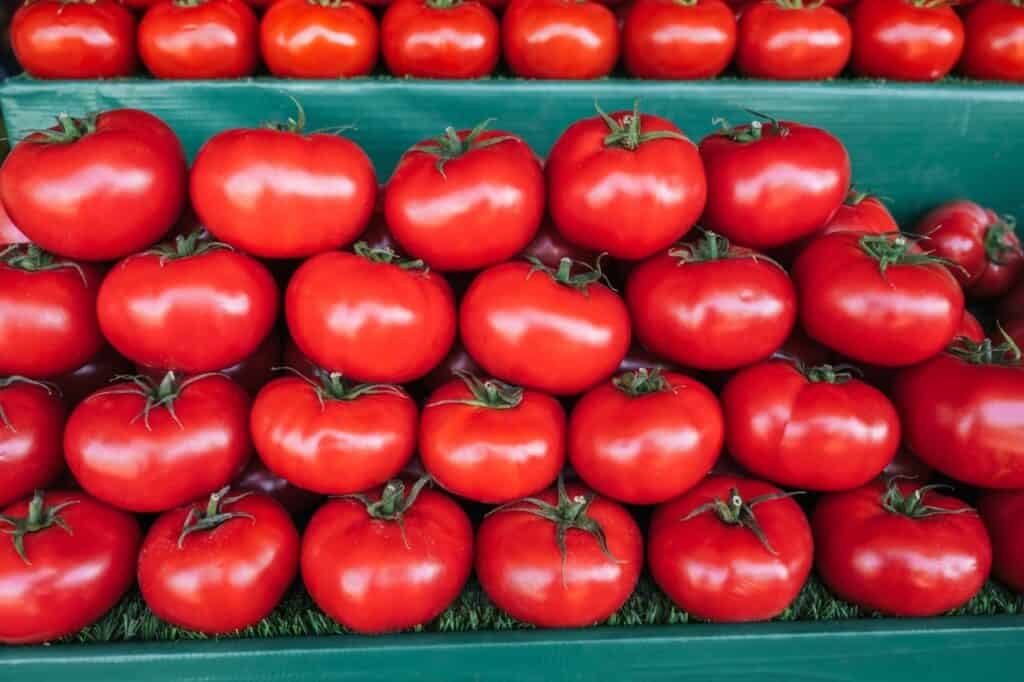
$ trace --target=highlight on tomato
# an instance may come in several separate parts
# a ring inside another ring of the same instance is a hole
[[[745,7],[739,19],[736,64],[740,72],[749,77],[780,80],[818,80],[834,78],[842,72],[849,60],[852,48],[852,32],[849,22],[841,12],[817,0],[760,0]]]
[[[277,0],[268,7],[260,22],[260,43],[263,59],[272,75],[282,78],[325,79],[363,76],[371,73],[377,62],[380,39],[377,18],[362,3],[343,0]]]
[[[980,0],[962,14],[965,33],[965,43],[958,69],[966,77],[986,80],[1024,82],[1024,4],[1019,0]]]
[[[860,76],[906,81],[935,81],[947,75],[958,61],[964,48],[964,26],[950,2],[929,0],[860,0],[850,11],[850,19],[853,30],[853,46],[851,64],[853,71]]]
[[[521,78],[584,80],[600,78],[609,74],[617,63],[620,52],[620,34],[618,21],[613,11],[603,4],[592,0],[511,0],[506,7],[502,20],[502,43],[505,61],[512,72]]]
[[[148,71],[155,77],[161,79],[214,79],[239,78],[250,75],[255,71],[259,60],[258,18],[245,0],[161,0],[147,9],[138,26],[138,44],[140,56]]]
[[[628,5],[622,27],[622,48],[625,68],[635,78],[673,80],[691,80],[715,78],[732,62],[737,40],[736,20],[732,10],[721,0],[638,0]]]
[[[65,408],[55,385],[18,376],[0,377],[0,507],[8,505],[50,485],[64,469],[61,439],[65,420]]]
[[[456,79],[473,79],[490,75],[494,70],[500,55],[500,26],[495,14],[485,3],[474,0],[393,0],[384,12],[381,21],[381,42],[383,58],[390,72],[397,77]]]

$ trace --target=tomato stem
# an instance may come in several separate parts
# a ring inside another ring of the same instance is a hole
[[[356,400],[364,396],[389,393],[400,397],[408,396],[401,387],[390,384],[351,384],[345,381],[341,372],[329,372],[318,368],[314,371],[315,379],[311,378],[294,368],[286,366],[272,367],[272,371],[289,371],[310,385],[320,402],[321,411],[326,410],[326,401],[351,401]]]
[[[206,229],[200,228],[186,235],[177,235],[173,242],[164,242],[144,252],[139,255],[155,255],[160,257],[160,265],[164,266],[167,262],[203,255],[212,251],[223,249],[234,250],[230,245],[212,240]]]
[[[916,252],[911,249],[915,243],[924,237],[896,232],[883,234],[867,234],[860,237],[858,245],[865,254],[878,261],[880,273],[884,276],[888,268],[893,265],[907,265],[912,266],[941,265],[962,269],[959,265],[947,259],[936,256],[930,251],[924,252]]]
[[[88,288],[88,280],[82,267],[73,261],[56,259],[54,255],[50,254],[34,244],[16,244],[0,249],[0,261],[10,267],[22,270],[26,272],[43,272],[67,268],[74,269],[79,275],[84,285]]]
[[[108,395],[136,395],[145,399],[143,409],[132,419],[132,423],[142,416],[146,430],[151,431],[149,416],[152,411],[161,407],[166,409],[179,428],[184,428],[174,409],[174,403],[185,389],[194,382],[213,376],[225,376],[219,372],[209,372],[196,375],[181,381],[175,371],[168,371],[158,384],[151,377],[144,375],[117,375],[112,380],[134,384],[130,387],[116,387],[100,391],[85,399],[89,400]]]
[[[65,112],[57,114],[57,130],[47,129],[32,131],[30,135],[41,135],[44,139],[38,143],[46,144],[66,144],[74,142],[96,131],[98,113],[91,113],[81,118],[76,118]]]
[[[512,409],[517,407],[521,404],[523,397],[523,388],[494,379],[482,380],[469,372],[454,369],[453,373],[464,383],[471,393],[472,399],[448,399],[429,403],[424,407],[432,407],[450,404],[458,404],[491,409]]]
[[[303,132],[307,122],[306,115],[304,109],[300,103],[295,97],[288,95],[288,98],[293,102],[298,114],[294,117],[290,117],[283,123],[268,122],[264,124],[265,128],[282,132],[289,132],[299,134]]]
[[[73,534],[72,529],[60,515],[62,510],[72,505],[79,503],[79,500],[70,500],[51,507],[46,506],[44,499],[45,493],[41,490],[36,490],[30,502],[27,515],[21,518],[0,514],[0,523],[10,524],[11,529],[0,528],[0,532],[11,536],[13,544],[18,555],[27,565],[31,565],[24,548],[24,537],[28,534],[42,531],[56,525],[69,534]]]
[[[633,398],[660,392],[675,392],[677,387],[673,387],[667,379],[663,376],[660,368],[640,368],[635,371],[623,373],[613,379],[613,385],[619,390]]]
[[[387,247],[379,248],[372,247],[367,243],[363,241],[359,241],[353,247],[354,253],[375,263],[387,264],[394,265],[404,270],[420,269],[425,272],[429,270],[423,260],[409,260],[405,259],[393,249]]]
[[[23,383],[41,388],[46,391],[48,395],[60,395],[60,389],[54,384],[47,382],[32,379],[18,375],[11,375],[13,376],[0,377],[0,391],[18,383]],[[17,433],[15,426],[10,422],[5,413],[1,404],[0,406],[0,424],[12,432]]]
[[[710,262],[727,259],[741,259],[745,258],[757,261],[763,260],[785,270],[779,263],[768,257],[745,248],[733,246],[727,238],[712,231],[698,228],[702,236],[695,242],[682,243],[668,251],[668,255],[679,260],[679,265],[690,263]]]
[[[735,142],[746,144],[760,141],[766,134],[774,136],[785,136],[789,134],[789,129],[776,119],[751,109],[744,110],[761,120],[753,120],[749,125],[734,127],[723,116],[712,119],[712,124],[721,128],[716,134],[725,136]]]
[[[986,228],[983,239],[984,246],[988,259],[993,263],[999,265],[1006,265],[1014,255],[1021,256],[1021,247],[1014,238],[1016,227],[1016,219],[1012,216],[1006,216]]]
[[[639,110],[640,100],[636,99],[633,104],[632,113],[624,116],[621,123],[604,111],[596,101],[595,109],[611,131],[603,140],[604,147],[618,146],[628,151],[634,151],[647,142],[660,139],[673,139],[687,141],[686,137],[680,133],[673,131],[654,131],[645,133],[641,131],[642,121],[642,116]]]
[[[932,506],[924,503],[924,496],[931,491],[941,489],[951,489],[951,486],[944,484],[934,484],[917,487],[910,495],[904,495],[899,487],[899,480],[914,478],[907,476],[893,476],[886,482],[886,489],[881,498],[880,503],[887,511],[905,516],[912,519],[918,519],[941,515],[951,515],[967,513],[976,513],[974,509],[968,506],[958,509],[950,509]]]
[[[996,346],[990,338],[986,338],[979,342],[975,342],[966,337],[958,337],[947,349],[948,353],[968,363],[978,365],[988,365],[1016,367],[1021,365],[1022,353],[1020,348],[1011,336],[997,322],[997,327],[1004,340],[1002,344]]]
[[[734,487],[730,489],[728,502],[718,497],[709,502],[699,506],[679,521],[686,522],[712,510],[720,521],[728,525],[740,526],[749,530],[755,535],[768,552],[774,555],[778,555],[758,523],[755,512],[755,507],[766,502],[801,495],[804,491],[782,492],[770,493],[756,497],[748,502],[744,500],[738,489]]]
[[[196,532],[203,532],[215,529],[227,521],[237,518],[247,518],[255,525],[255,518],[247,512],[226,512],[222,508],[250,496],[251,492],[244,492],[236,496],[226,497],[231,487],[226,486],[210,495],[204,511],[194,505],[190,507],[177,542],[178,549],[182,549],[186,537]]]
[[[475,150],[485,149],[507,141],[513,141],[518,139],[510,135],[500,135],[484,139],[479,139],[486,129],[495,119],[489,118],[476,125],[462,139],[452,126],[447,127],[443,133],[423,143],[414,146],[411,151],[416,151],[428,154],[436,157],[435,167],[442,177],[446,179],[445,164]],[[452,4],[440,9],[447,9],[462,2],[457,0]],[[438,0],[442,2],[451,2],[451,0]]]
[[[785,360],[791,362],[800,373],[811,383],[827,383],[835,385],[841,385],[854,379],[855,374],[859,377],[862,373],[860,369],[852,365],[846,364],[835,365],[827,364],[807,367],[800,359],[784,356]]]
[[[410,549],[404,526],[404,516],[414,504],[422,490],[432,479],[428,474],[418,479],[407,494],[404,481],[397,479],[390,480],[384,487],[378,500],[374,501],[367,495],[362,493],[339,496],[335,499],[348,499],[358,501],[364,505],[369,516],[375,520],[398,523],[405,548]]]
[[[462,0],[425,0],[425,4],[431,9],[446,10],[456,7],[462,4]]]
[[[606,254],[602,253],[597,258],[593,266],[581,261],[576,261],[566,257],[561,259],[557,268],[550,268],[537,258],[533,256],[528,256],[527,260],[532,266],[527,276],[527,279],[536,272],[543,272],[550,276],[557,283],[577,289],[586,296],[591,285],[601,282],[611,290],[615,290],[602,269],[602,261]],[[574,268],[582,269],[583,271],[573,275]]]

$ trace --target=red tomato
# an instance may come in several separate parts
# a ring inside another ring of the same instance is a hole
[[[965,337],[977,343],[983,341],[986,335],[981,325],[975,316],[965,309],[960,325],[953,339]],[[1011,331],[1011,337],[1016,338]]]
[[[138,524],[131,515],[115,510],[78,492],[38,492],[31,500],[25,499],[5,508],[0,516],[0,530],[5,539],[0,544],[0,584],[4,585],[0,603],[0,642],[7,644],[33,644],[53,640],[76,632],[98,619],[114,606],[133,583],[136,557],[141,536]]]
[[[396,0],[385,10],[381,22],[381,38],[383,58],[390,72],[399,77],[459,79],[479,78],[491,74],[497,64],[500,52],[500,25],[493,12],[485,4],[472,0]]]
[[[576,485],[565,487],[560,478],[558,486],[532,497],[497,508],[488,515],[478,529],[475,565],[476,574],[486,594],[496,605],[515,619],[542,627],[584,627],[604,621],[624,604],[636,586],[643,562],[643,538],[635,521],[622,506]]]
[[[262,18],[260,26],[260,42],[263,58],[272,74],[282,78],[304,78],[327,79],[363,76],[372,72],[377,62],[380,38],[377,21],[373,14],[360,3],[343,0],[278,0],[271,5]]]
[[[119,0],[125,6],[132,9],[145,9],[163,0]]]
[[[768,259],[747,249],[734,247],[717,234],[708,232],[697,242],[663,252],[634,269],[627,282],[626,296],[638,339],[646,348],[683,366],[709,370],[735,369],[767,358],[781,347],[795,324],[797,303],[793,284],[782,268]]]
[[[829,364],[835,357],[834,353],[820,344],[810,339],[799,326],[795,326],[790,335],[773,357],[786,360],[798,360],[809,366]]]
[[[158,79],[202,79],[237,78],[251,75],[257,67],[259,53],[258,20],[252,9],[243,0],[163,0],[147,10],[138,27],[138,40],[140,56],[147,69]]]
[[[741,73],[749,77],[782,80],[817,80],[833,78],[840,74],[849,60],[852,44],[852,33],[850,25],[845,16],[835,9],[819,4],[803,4],[801,0],[762,0],[747,7],[738,23],[737,66]]]
[[[446,357],[429,373],[423,378],[422,383],[425,389],[431,393],[450,381],[457,378],[459,372],[476,375],[482,374],[479,368],[462,345],[456,342]]]
[[[965,44],[958,71],[971,78],[1020,82],[1024,82],[1024,5],[1017,0],[983,0],[964,13]]]
[[[61,114],[56,128],[33,133],[17,144],[0,169],[0,193],[11,219],[36,245],[65,257],[93,261],[114,260],[142,250],[159,240],[179,218],[185,201],[186,171],[184,153],[174,132],[161,120],[141,110],[121,109],[77,119]]]
[[[18,229],[11,220],[4,206],[0,202],[0,247],[16,244],[24,244],[30,242],[29,238]]]
[[[718,622],[740,622],[772,619],[785,610],[800,592],[810,572],[814,553],[811,529],[801,508],[781,490],[760,481],[729,476],[711,476],[689,492],[656,508],[649,532],[648,560],[651,572],[658,585],[681,608],[701,619]]]
[[[974,510],[959,499],[935,493],[934,487],[891,480],[888,484],[877,482],[855,490],[827,495],[818,502],[812,520],[816,550],[817,573],[836,595],[865,609],[893,616],[936,616],[963,605],[979,591],[987,579],[992,561],[992,548],[984,526]]]
[[[964,47],[964,29],[960,19],[952,7],[945,3],[925,2],[921,0],[860,0],[850,14],[853,33],[852,69],[860,76],[909,81],[933,81],[945,77],[957,62]]]
[[[585,80],[599,78],[609,74],[619,58],[620,40],[618,21],[614,13],[604,5],[588,0],[510,0],[502,20],[502,39],[505,60],[513,73],[522,78]]]
[[[218,371],[236,382],[253,398],[272,378],[275,370],[281,366],[283,355],[283,344],[278,334],[271,332],[251,355],[236,363]]]
[[[880,198],[851,189],[847,197],[818,235],[830,234],[836,232],[856,232],[878,234],[882,234],[899,231],[899,226],[886,206]]]
[[[828,222],[841,205],[849,189],[851,172],[849,156],[840,141],[824,130],[795,123],[770,120],[713,133],[699,143],[709,186],[707,205],[702,222],[707,228],[720,233],[739,244],[753,248],[777,247],[817,231]]]
[[[1018,347],[1024,347],[1024,318],[1017,318],[1001,324],[1001,328],[1005,333],[1011,339],[1016,343]],[[981,338],[977,339],[973,337],[968,337],[975,341],[980,341],[984,339],[983,333]]]
[[[232,484],[233,489],[263,494],[272,498],[276,501],[293,517],[305,517],[317,507],[323,499],[320,495],[300,488],[270,471],[263,463],[259,457],[252,459],[247,467]]]
[[[663,502],[692,488],[710,471],[722,448],[724,426],[721,407],[713,393],[693,378],[678,373],[641,369],[622,374],[583,395],[573,408],[569,428],[569,455],[572,466],[585,483],[603,495],[628,504],[654,504]]]
[[[920,362],[940,352],[952,339],[962,319],[964,307],[963,292],[942,262],[921,252],[912,241],[899,234],[875,235],[843,232],[826,235],[815,240],[799,256],[792,271],[797,286],[802,327],[814,339],[850,358],[885,367],[897,367]]]
[[[79,367],[67,373],[48,378],[58,386],[65,403],[69,407],[73,407],[91,394],[107,386],[116,376],[131,374],[133,370],[133,364],[118,354],[108,345],[104,343],[99,352]]]
[[[522,250],[521,255],[528,260],[534,258],[550,268],[557,268],[562,258],[568,258],[574,261],[593,262],[598,254],[569,241],[559,232],[555,229],[549,219],[545,219],[531,242]]]
[[[422,258],[430,267],[446,271],[466,271],[477,270],[508,260],[523,250],[537,232],[544,213],[544,179],[540,164],[531,149],[518,137],[499,131],[485,131],[487,120],[471,130],[456,131],[450,127],[440,136],[419,143],[404,154],[386,187],[384,197],[384,213],[391,232],[404,251],[417,258]]]
[[[65,407],[50,385],[21,377],[0,377],[0,506],[6,506],[50,484],[63,471],[63,463],[61,438],[65,419]]]
[[[622,31],[623,55],[626,68],[632,76],[640,78],[674,80],[705,79],[713,78],[721,73],[732,59],[737,39],[736,21],[732,11],[720,0],[697,0],[693,2],[680,2],[676,0],[637,0],[627,9]]]
[[[601,382],[613,373],[629,348],[630,336],[629,314],[622,299],[600,281],[603,276],[598,268],[583,267],[564,258],[557,270],[524,262],[510,262],[490,268],[476,277],[462,300],[459,318],[461,339],[472,357],[486,372],[505,381],[559,395],[579,393]]]
[[[997,319],[1007,321],[1019,318],[1024,318],[1024,275],[1018,279],[1016,283],[999,302],[997,308]]]
[[[251,452],[247,424],[249,413],[248,396],[233,381],[219,375],[200,375],[180,382],[171,372],[158,385],[144,376],[119,383],[92,395],[75,408],[68,420],[64,435],[64,451],[67,463],[77,481],[91,494],[119,508],[136,512],[159,512],[184,504],[224,486],[242,470]]]
[[[51,377],[77,368],[96,354],[103,344],[95,311],[97,291],[100,287],[100,273],[93,267],[55,258],[33,245],[9,247],[0,251],[0,375],[22,375],[38,378]]]
[[[51,79],[78,79],[111,78],[133,75],[137,66],[135,35],[135,20],[131,13],[114,0],[36,0],[22,4],[14,13],[10,27],[10,39],[16,58],[26,72],[36,78]]]
[[[693,227],[703,210],[707,196],[707,186],[702,162],[695,146],[668,119],[640,113],[636,104],[633,110],[606,114],[598,107],[599,115],[576,122],[562,134],[551,149],[545,169],[551,214],[555,227],[570,241],[617,258],[636,260],[647,257],[675,242]],[[628,225],[621,220],[624,215],[631,216]]]
[[[994,553],[993,573],[998,580],[1018,593],[1024,593],[1024,526],[1020,522],[1021,515],[1024,514],[1024,491],[1001,491],[988,493],[979,501],[979,509],[992,541]]]
[[[230,496],[228,487],[210,495],[208,503],[194,503],[162,514],[149,529],[141,548],[138,563],[139,587],[147,606],[161,619],[179,627],[208,634],[224,634],[256,624],[275,608],[298,572],[300,542],[298,533],[286,511],[270,497],[245,492]]]
[[[329,501],[312,517],[303,537],[301,563],[303,580],[314,602],[332,618],[358,633],[374,634],[401,630],[430,622],[439,615],[458,597],[470,574],[473,554],[473,531],[466,513],[446,495],[423,487],[430,478],[421,478],[406,495],[403,482],[395,481],[366,495],[355,495]]]

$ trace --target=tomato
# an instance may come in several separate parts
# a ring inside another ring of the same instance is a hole
[[[635,103],[633,110],[606,114],[598,107],[598,115],[575,123],[562,134],[551,149],[545,169],[551,214],[555,227],[570,241],[614,257],[635,260],[647,257],[675,242],[694,226],[705,205],[707,188],[702,162],[695,146],[668,119],[640,113]],[[631,216],[628,229],[622,222],[622,215]]]
[[[218,371],[233,380],[245,390],[253,398],[272,378],[276,369],[281,367],[283,355],[283,344],[278,334],[271,332],[251,355],[236,363]]]
[[[185,199],[186,171],[184,153],[175,134],[163,121],[141,110],[121,109],[77,119],[61,113],[57,127],[29,135],[15,146],[0,170],[0,193],[11,219],[25,235],[42,248],[68,258],[93,261],[114,260],[142,250],[159,240],[181,215]]]
[[[29,238],[22,233],[14,224],[11,220],[5,207],[0,202],[0,247],[17,244],[24,244],[30,242]]]
[[[816,570],[832,593],[865,609],[893,616],[936,616],[963,605],[977,593],[987,580],[992,560],[992,548],[984,526],[976,512],[959,499],[935,493],[936,486],[924,486],[895,480],[888,483],[876,482],[855,490],[827,495],[818,502],[812,520],[816,548]]]
[[[892,215],[881,199],[867,193],[851,190],[844,201],[818,234],[822,235],[837,232],[856,232],[876,234],[882,234],[900,231],[899,227]]]
[[[461,339],[473,359],[489,374],[515,384],[559,395],[579,393],[601,382],[613,373],[629,348],[630,334],[629,314],[621,298],[601,282],[601,269],[563,259],[556,270],[538,263],[510,262],[485,270],[476,277],[462,300],[459,317]]]
[[[1019,82],[1024,82],[1024,5],[1018,0],[982,0],[963,15],[965,38],[964,50],[959,65],[959,72],[971,78]]]
[[[521,255],[528,260],[534,258],[550,268],[557,268],[561,260],[565,258],[575,261],[593,262],[598,254],[569,241],[559,232],[555,228],[549,219],[544,219],[541,224],[540,228],[529,244],[522,250]]]
[[[8,505],[50,484],[63,470],[61,440],[65,418],[65,408],[60,398],[49,384],[16,376],[0,378],[0,506]]]
[[[179,627],[208,634],[224,634],[256,624],[275,608],[298,572],[300,544],[299,536],[287,512],[270,497],[246,492],[232,495],[229,488],[222,488],[205,503],[194,503],[162,514],[149,529],[141,548],[138,563],[138,578],[141,593],[148,607],[161,619]]]
[[[852,70],[860,76],[908,81],[933,81],[945,77],[957,62],[964,47],[964,29],[960,19],[952,7],[945,3],[937,3],[926,0],[860,0],[851,13],[850,17],[853,33]]]
[[[30,644],[46,642],[74,633],[97,620],[116,604],[134,581],[135,562],[141,536],[138,524],[131,515],[115,510],[79,492],[37,492],[31,500],[26,499],[6,507],[0,515],[0,532],[4,537],[0,550],[0,642],[7,644]]]
[[[986,335],[981,325],[975,316],[965,309],[960,325],[953,339],[964,337],[979,343],[984,340]]]
[[[741,73],[749,77],[782,80],[818,80],[834,78],[842,72],[849,59],[852,47],[852,33],[850,25],[844,15],[830,7],[819,4],[805,4],[800,0],[762,0],[747,7],[738,23],[737,66]]]
[[[636,586],[643,563],[643,540],[636,522],[622,506],[576,485],[565,486],[560,479],[556,490],[550,489],[535,496],[497,508],[488,515],[478,529],[475,565],[476,575],[489,598],[501,609],[518,620],[542,627],[584,627],[604,621],[624,604]]]
[[[374,634],[401,630],[430,622],[439,615],[458,597],[470,574],[473,554],[473,531],[466,513],[446,495],[423,487],[430,478],[421,478],[406,495],[405,485],[397,480],[365,495],[354,495],[329,501],[312,517],[303,537],[301,563],[303,582],[317,605],[332,618],[358,633]]]
[[[141,59],[153,76],[160,79],[211,79],[238,78],[251,75],[258,65],[259,51],[258,20],[252,9],[242,0],[163,0],[147,10],[138,26],[138,42]]]
[[[294,518],[305,518],[322,502],[322,496],[295,486],[285,479],[275,474],[266,467],[259,457],[251,459],[247,467],[235,480],[232,484],[232,489],[263,494],[275,500]]]
[[[800,592],[810,572],[814,553],[811,529],[801,508],[781,490],[760,481],[729,476],[710,476],[691,491],[656,508],[649,532],[648,560],[652,575],[659,586],[679,607],[700,619],[717,622],[745,622],[771,619],[785,610]]]
[[[484,4],[475,0],[395,0],[386,8],[381,21],[381,38],[383,58],[390,72],[397,77],[458,79],[480,78],[491,74],[497,64],[500,53],[500,25],[493,12]]]
[[[1017,282],[1010,289],[1005,296],[1000,299],[996,310],[997,314],[997,319],[1007,321],[1019,318],[1024,318],[1024,275],[1017,280]]]
[[[636,78],[675,80],[709,79],[719,75],[732,60],[737,38],[736,20],[731,10],[720,0],[698,0],[694,2],[680,2],[676,0],[637,0],[627,9],[622,30],[622,44],[624,63],[629,73]]]
[[[502,20],[502,40],[505,60],[513,73],[522,78],[583,80],[599,78],[610,74],[618,59],[620,48],[620,35],[616,16],[608,7],[590,0],[510,0]]]
[[[248,396],[234,382],[220,375],[201,375],[181,381],[171,372],[159,384],[140,376],[111,386],[92,395],[76,407],[69,417],[64,435],[64,454],[75,479],[91,494],[119,508],[136,512],[159,512],[184,504],[224,486],[242,470],[250,454],[248,427]]]
[[[73,407],[89,395],[108,385],[116,376],[131,374],[133,370],[133,364],[118,354],[108,345],[104,343],[99,352],[79,367],[62,375],[50,377],[49,380],[58,386],[66,406]]]
[[[996,578],[1017,593],[1024,593],[1024,526],[1018,521],[1024,512],[1024,491],[999,491],[987,493],[979,502],[979,509],[990,536],[994,553],[993,572]]]
[[[133,75],[137,67],[135,36],[136,26],[132,13],[113,0],[35,0],[23,4],[15,11],[10,26],[10,39],[16,58],[26,72],[35,78],[52,79],[78,79],[111,78]]]
[[[282,78],[308,78],[325,79],[363,76],[372,72],[376,64],[380,39],[377,21],[373,14],[361,4],[344,0],[278,0],[269,7],[260,22],[260,42],[263,58],[272,74]]]
[[[708,231],[696,242],[662,252],[634,269],[627,282],[626,297],[638,339],[648,349],[683,366],[709,370],[735,369],[767,358],[781,347],[793,328],[797,312],[797,303],[793,284],[783,269],[768,259],[747,249],[731,246],[727,240]]]
[[[0,375],[23,375],[36,378],[50,377],[73,370],[86,362],[98,352],[103,343],[95,309],[101,274],[93,267],[55,258],[32,244],[0,249]]]
[[[469,130],[446,129],[444,134],[417,144],[402,156],[384,192],[384,214],[391,233],[404,251],[437,269],[463,271],[477,270],[508,260],[523,250],[537,232],[544,213],[544,179],[540,164],[531,149],[519,138],[504,132],[485,130],[488,120]]]
[[[900,234],[875,235],[843,232],[823,236],[811,243],[799,256],[791,273],[797,286],[802,326],[811,337],[852,359],[885,367],[896,367],[918,363],[940,352],[952,339],[962,319],[964,307],[963,293],[956,281],[940,260],[921,252],[911,240]]]

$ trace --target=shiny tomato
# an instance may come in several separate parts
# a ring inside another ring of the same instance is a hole
[[[114,606],[134,581],[136,558],[141,536],[138,524],[131,515],[115,510],[79,492],[38,492],[31,500],[25,499],[3,509],[0,518],[0,584],[4,585],[0,599],[0,642],[7,644],[30,644],[50,641],[76,632],[98,619]]]
[[[342,78],[368,75],[376,66],[380,38],[377,20],[363,4],[346,0],[278,0],[265,12],[260,25],[260,41],[263,58],[272,74],[282,78],[314,78],[321,79]]]
[[[60,375],[51,377],[48,379],[58,386],[65,403],[69,407],[73,407],[89,395],[108,385],[116,376],[132,374],[133,366],[126,358],[116,353],[109,345],[104,344],[100,351],[79,367]]]
[[[147,10],[138,27],[139,54],[146,67],[157,79],[201,79],[238,78],[251,75],[257,67],[259,53],[258,20],[252,9],[242,0],[163,0]]]
[[[975,316],[965,309],[962,319],[957,331],[954,336],[954,339],[964,337],[969,339],[977,343],[983,341],[986,335],[980,323]],[[1009,332],[1012,338],[1016,338],[1011,331]]]
[[[583,80],[599,78],[609,74],[618,60],[620,48],[620,36],[617,18],[609,8],[602,4],[588,0],[510,0],[502,19],[502,40],[505,60],[513,73],[522,78]]]
[[[497,606],[518,620],[542,627],[585,627],[606,620],[623,605],[635,588],[643,563],[643,539],[637,524],[624,507],[576,485],[564,486],[559,478],[558,490],[550,489],[533,497],[498,508],[485,518],[477,533],[476,574],[485,592]]]
[[[545,219],[531,242],[522,250],[521,255],[528,260],[532,258],[551,268],[557,268],[563,258],[568,258],[574,261],[580,261],[593,262],[598,254],[569,241],[559,232],[555,229],[549,219]]]
[[[964,13],[965,44],[958,71],[971,78],[1018,82],[1024,82],[1024,4],[1017,0],[982,0]]]
[[[617,258],[636,260],[647,257],[675,242],[693,227],[704,208],[707,196],[707,186],[702,162],[695,146],[673,123],[664,118],[640,113],[636,104],[633,110],[606,114],[598,107],[598,115],[574,123],[558,139],[550,151],[545,169],[550,211],[555,227],[570,241]],[[623,215],[631,216],[627,227],[622,219]]]
[[[979,502],[979,509],[992,541],[994,555],[993,572],[996,578],[1017,593],[1024,593],[1024,524],[1019,523],[1024,510],[1024,491],[999,491],[987,493]]]
[[[322,496],[298,487],[281,477],[276,475],[265,466],[260,458],[255,457],[231,485],[234,490],[245,491],[262,494],[272,498],[276,501],[294,518],[305,518],[322,502]]]
[[[936,616],[963,605],[981,589],[987,579],[992,561],[992,547],[983,524],[975,511],[959,499],[935,493],[934,487],[893,480],[887,484],[879,481],[855,490],[827,495],[818,502],[812,520],[816,548],[816,566],[818,574],[836,595],[865,609],[893,616]]]
[[[6,506],[50,484],[63,470],[62,444],[61,440],[65,418],[65,407],[52,386],[21,377],[0,377],[0,506]]]
[[[207,634],[224,634],[256,624],[275,608],[298,572],[300,544],[299,536],[287,512],[270,497],[244,492],[232,494],[228,487],[210,495],[208,502],[191,504],[162,514],[151,526],[142,545],[138,562],[139,587],[147,606],[161,619],[179,627]]]
[[[964,28],[956,12],[948,3],[923,0],[861,0],[853,9],[850,16],[853,32],[852,70],[862,76],[908,81],[932,81],[940,79],[949,73],[960,57],[964,47]]]
[[[622,30],[623,56],[626,68],[631,75],[637,78],[674,80],[709,79],[719,75],[732,60],[737,38],[736,20],[730,8],[720,0],[697,0],[693,2],[681,2],[677,0],[637,0],[627,9]]]
[[[395,0],[386,8],[381,21],[381,39],[383,58],[390,72],[397,77],[459,79],[480,78],[491,74],[497,64],[500,53],[500,25],[493,12],[484,4],[475,0]]]
[[[818,235],[830,234],[836,232],[858,232],[876,234],[882,234],[899,231],[899,227],[892,215],[881,199],[867,193],[851,190],[844,201]]]
[[[96,261],[113,260],[139,251],[158,241],[178,219],[185,201],[186,171],[184,152],[174,132],[160,119],[140,110],[122,109],[76,119],[61,113],[56,127],[29,135],[15,146],[0,170],[0,193],[11,219],[32,241],[47,250],[69,258]]]
[[[817,80],[833,78],[841,73],[849,59],[852,47],[852,32],[849,22],[842,13],[826,5],[804,3],[800,0],[762,0],[747,6],[738,23],[738,37],[736,60],[739,71],[749,77],[779,80]]]
[[[31,240],[18,229],[10,218],[5,207],[0,202],[0,247],[16,244],[22,244],[29,243]]]

